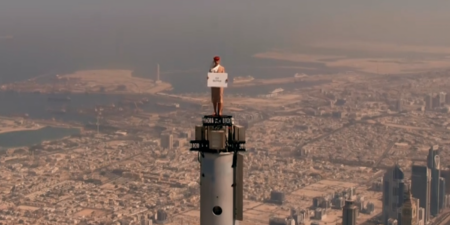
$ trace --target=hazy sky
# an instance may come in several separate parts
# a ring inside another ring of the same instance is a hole
[[[450,19],[450,1],[442,0],[425,1],[421,0],[378,0],[374,1],[346,0],[333,1],[327,0],[282,0],[278,1],[268,0],[191,0],[187,1],[177,0],[50,0],[3,0],[0,4],[0,32],[19,32],[23,29],[45,29],[55,32],[63,26],[79,29],[91,27],[108,26],[103,29],[119,29],[136,33],[138,28],[142,34],[153,32],[163,35],[182,35],[168,40],[182,39],[184,35],[189,38],[193,36],[218,36],[230,38],[230,43],[239,42],[236,38],[257,42],[256,37],[266,44],[283,45],[290,42],[329,39],[337,39],[376,40],[392,42],[405,42],[431,44],[450,44],[450,31],[447,26]]]
[[[450,46],[450,31],[448,24],[450,20],[450,1],[445,0],[315,0],[175,0],[3,0],[0,3],[0,36],[13,35],[16,45],[13,49],[11,42],[0,39],[0,60],[18,60],[35,62],[36,66],[28,69],[44,67],[41,71],[51,70],[54,63],[83,67],[104,66],[120,62],[131,66],[152,64],[157,61],[163,62],[174,68],[184,63],[184,68],[203,66],[212,55],[218,54],[239,62],[254,54],[274,49],[287,49],[312,53],[324,42],[361,42],[411,45]],[[20,67],[10,63],[1,66]]]

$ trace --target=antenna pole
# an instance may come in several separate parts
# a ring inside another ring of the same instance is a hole
[[[160,81],[160,66],[161,65],[157,64],[157,81]]]

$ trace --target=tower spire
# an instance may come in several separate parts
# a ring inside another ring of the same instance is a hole
[[[160,81],[160,66],[158,62],[157,67],[157,77],[156,81]]]

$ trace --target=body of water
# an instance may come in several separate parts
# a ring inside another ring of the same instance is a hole
[[[147,111],[161,113],[171,109],[164,107],[157,107],[156,103],[168,101],[159,96],[119,95],[97,94],[59,94],[58,97],[70,97],[70,101],[49,101],[49,94],[21,93],[0,93],[0,103],[3,107],[0,107],[0,115],[11,116],[20,116],[26,114],[33,119],[52,119],[70,121],[74,121],[84,123],[96,121],[95,115],[80,115],[78,112],[79,109],[92,109],[98,106],[116,104],[121,101],[132,99],[139,99],[145,97],[149,97],[149,104],[145,107]],[[53,110],[63,109],[62,108],[66,109],[66,113],[62,114],[54,113],[50,112]]]
[[[247,66],[242,66],[242,67],[224,64],[226,68],[230,80],[238,76],[252,76],[257,79],[283,78],[288,77],[292,77],[297,73],[301,74],[304,73],[309,75],[324,74],[330,74],[333,72],[342,72],[347,70],[345,69],[341,69],[332,71],[326,68],[319,66],[315,69],[280,68],[276,66],[278,61],[272,60],[261,60],[260,65],[267,61],[268,66],[262,67],[257,64],[253,67]],[[206,84],[206,78],[208,69],[207,67],[202,71],[190,71],[174,73],[173,74],[161,75],[163,80],[171,83],[174,88],[172,92],[178,94],[194,92],[201,92],[208,91]],[[245,88],[233,89],[233,92],[240,94],[254,94],[255,90],[262,89],[266,90],[267,88],[298,88],[314,84],[306,82],[302,83],[297,83],[274,85],[261,86],[257,88]],[[248,59],[252,61],[259,59]],[[283,62],[279,62],[279,64],[284,64]],[[261,95],[265,93],[257,93]]]
[[[58,139],[75,134],[79,134],[81,130],[75,129],[60,128],[50,127],[47,127],[37,130],[18,131],[0,134],[0,147],[3,147],[7,148],[12,147],[29,146],[43,142],[41,141]]]
[[[81,108],[88,108],[92,109],[96,106],[103,105],[110,105],[117,102],[128,99],[135,96],[120,95],[84,94],[70,94],[71,101],[49,101],[47,94],[23,93],[0,93],[0,115],[9,116],[20,116],[27,114],[32,119],[55,119],[61,121],[73,121],[85,124],[97,121],[95,115],[81,115],[76,111]],[[31,131],[19,131],[0,134],[0,147],[6,147],[27,146],[40,143],[45,140],[53,140],[62,138],[79,132],[79,129],[56,128],[49,127]],[[152,100],[155,104],[148,103],[145,111],[162,112],[170,110],[170,108],[160,107],[156,107],[156,102],[162,102],[155,96]],[[52,113],[48,110],[66,108],[67,112],[63,114]],[[150,106],[155,105],[155,108]]]
[[[139,96],[116,95],[96,94],[70,94],[71,101],[64,102],[54,101],[49,101],[47,94],[23,93],[0,93],[0,104],[3,104],[0,108],[0,115],[11,116],[28,114],[31,119],[53,119],[65,121],[74,121],[82,123],[96,122],[96,115],[81,115],[77,113],[77,109],[82,108],[93,108],[100,105],[110,105],[130,98]],[[0,147],[6,147],[27,146],[40,143],[45,140],[51,140],[58,139],[80,132],[76,129],[56,128],[47,127],[39,130],[29,131],[22,131],[0,134]],[[244,88],[231,88],[225,93],[236,94],[253,95],[267,94],[277,88],[281,87],[288,91],[289,90],[318,84],[316,83],[301,83],[295,83]],[[166,102],[164,98],[156,96],[151,96],[147,105],[138,107],[147,111],[160,113],[173,110],[173,108],[157,106],[157,102]],[[55,114],[48,111],[50,109],[57,109],[63,107],[67,109],[67,113],[63,114]],[[189,107],[189,104],[179,104],[183,108]],[[209,91],[208,88],[202,88],[205,92]],[[191,90],[190,88],[185,91]]]
[[[105,45],[105,40],[109,35],[97,40],[92,39],[90,32],[88,39],[83,39],[83,43],[78,43],[79,39],[72,35],[64,36],[65,38],[56,37],[67,32],[59,32],[58,35],[53,34],[43,35],[14,35],[14,39],[0,43],[0,84],[20,81],[43,75],[67,74],[78,70],[91,69],[130,69],[134,71],[135,76],[156,79],[156,63],[161,64],[161,79],[172,84],[174,94],[193,93],[206,93],[210,91],[206,86],[206,77],[213,55],[212,50],[203,48],[204,43],[200,42],[196,45],[188,45],[181,43],[165,46],[158,51],[148,46],[148,40],[144,38],[142,43],[135,43],[134,47],[123,45],[121,49],[117,49],[117,44]],[[109,105],[130,98],[130,96],[122,95],[88,94],[70,94],[71,102],[56,102],[48,101],[49,95],[30,93],[0,93],[0,115],[10,116],[28,114],[31,119],[52,119],[87,123],[96,121],[95,115],[79,115],[76,109],[85,108],[92,108],[99,105]],[[237,51],[232,51],[227,47],[217,52],[222,58],[230,79],[237,76],[251,76],[259,78],[292,77],[296,73],[316,74],[329,72],[323,65],[315,63],[299,63],[255,58],[251,55],[266,50],[260,47],[246,44],[244,49],[234,47]],[[15,132],[1,135],[0,143],[4,146],[27,145],[44,140],[59,138],[71,134],[70,130],[56,130],[49,128],[36,131]],[[313,85],[313,83],[290,83],[292,84],[274,85],[244,88],[230,88],[226,90],[225,94],[239,94],[252,96],[269,93],[278,87],[287,90]],[[168,101],[162,98],[152,97],[149,104],[145,106],[145,111],[162,112],[172,110],[167,108],[155,106],[157,102]],[[68,109],[65,114],[50,113],[49,110],[57,110],[62,108]],[[298,69],[291,66],[302,66],[315,69]],[[74,45],[74,41],[85,47]],[[135,46],[145,46],[145,48],[139,48]]]

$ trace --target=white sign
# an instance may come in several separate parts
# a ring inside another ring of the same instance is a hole
[[[210,87],[227,87],[228,81],[228,74],[226,73],[208,73],[207,86]]]

